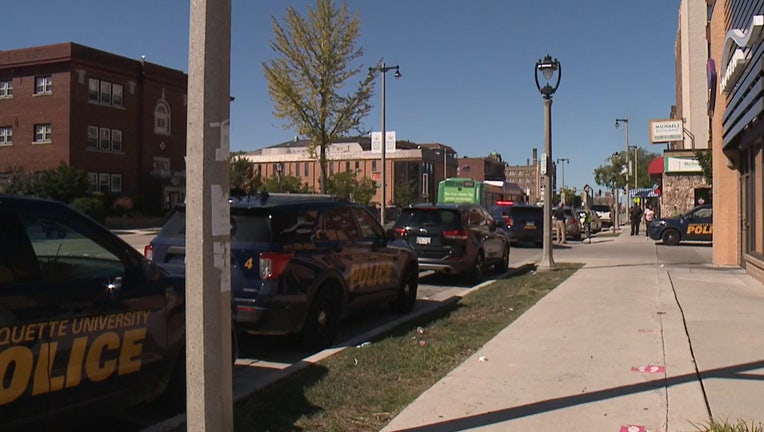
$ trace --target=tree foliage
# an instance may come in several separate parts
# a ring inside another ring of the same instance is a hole
[[[700,165],[702,170],[702,174],[707,184],[712,185],[713,176],[712,165],[713,167],[712,158],[712,152],[709,150],[696,150],[695,155]]]
[[[244,195],[253,194],[261,188],[263,183],[259,173],[255,173],[254,165],[239,153],[237,154],[232,154],[230,170],[230,181],[231,195]]]
[[[28,173],[19,168],[12,168],[9,182],[3,190],[8,193],[35,196],[42,198],[52,199],[69,203],[76,198],[88,195],[88,182],[87,173],[83,170],[71,167],[62,162],[57,168],[32,173]]]
[[[635,168],[634,159],[634,152],[630,151],[627,159],[624,151],[614,153],[606,160],[606,164],[600,166],[594,170],[594,179],[596,184],[610,189],[615,188],[625,188],[627,181],[627,176],[629,161],[631,162],[632,172]],[[650,187],[652,183],[649,177],[648,170],[649,163],[659,155],[655,153],[647,151],[641,147],[637,149],[637,161],[636,165],[637,175],[637,186],[641,188],[646,187]],[[632,175],[628,180],[630,188],[634,186],[634,179]]]
[[[273,193],[273,192],[280,193],[309,193],[313,192],[307,184],[302,184],[300,177],[293,175],[275,175],[268,178],[264,181],[263,185],[266,191]]]
[[[360,66],[352,63],[362,55],[362,49],[355,46],[359,36],[360,22],[358,15],[351,16],[345,0],[338,9],[331,0],[316,0],[315,8],[308,8],[306,17],[301,16],[294,8],[288,6],[283,25],[272,17],[274,37],[270,42],[271,48],[277,53],[277,57],[263,64],[270,94],[274,104],[274,116],[285,121],[285,129],[296,128],[298,133],[311,139],[310,152],[315,158],[317,149],[321,172],[322,192],[326,192],[326,149],[335,139],[360,128],[363,119],[370,110],[369,100],[372,95],[373,76],[368,76]],[[351,85],[347,82],[360,73],[363,77],[353,92],[343,94]]]
[[[344,197],[350,200],[364,205],[368,205],[376,192],[376,182],[367,177],[359,178],[355,172],[346,171],[330,175],[327,180],[326,192],[330,194]]]

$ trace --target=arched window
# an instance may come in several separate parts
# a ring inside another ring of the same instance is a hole
[[[157,134],[166,135],[170,135],[171,131],[171,115],[170,108],[166,101],[160,99],[156,104],[154,111],[154,132]]]

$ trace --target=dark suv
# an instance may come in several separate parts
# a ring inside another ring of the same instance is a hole
[[[519,205],[515,204],[510,206],[498,205],[491,207],[490,212],[492,216],[498,222],[500,227],[506,231],[512,244],[523,242],[531,242],[540,247],[543,243],[544,224],[543,211],[542,207],[526,205]]]
[[[420,269],[452,274],[461,274],[466,276],[470,282],[477,283],[483,279],[484,268],[489,265],[493,265],[497,271],[504,272],[508,268],[510,249],[509,238],[504,231],[497,229],[497,225],[493,218],[484,207],[474,204],[420,204],[413,207],[403,209],[393,228],[397,236],[404,237],[417,253]]]
[[[303,346],[310,348],[323,348],[331,345],[337,333],[340,321],[350,310],[364,306],[388,304],[397,311],[408,312],[415,306],[418,283],[418,267],[415,253],[405,242],[387,238],[385,230],[368,209],[345,200],[323,195],[265,194],[231,200],[231,285],[236,326],[239,330],[259,334],[297,334]],[[147,248],[146,255],[158,263],[176,271],[182,270],[185,257],[185,208],[181,206],[170,217],[158,235]]]

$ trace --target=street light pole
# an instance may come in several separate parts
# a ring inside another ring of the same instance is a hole
[[[620,123],[625,123],[625,138],[626,148],[625,157],[627,166],[626,179],[625,191],[626,209],[627,212],[630,206],[629,197],[629,180],[631,165],[629,161],[629,122],[628,118],[615,119],[615,126],[617,129],[620,125]]]
[[[370,75],[376,72],[381,72],[382,78],[382,100],[381,109],[382,113],[381,132],[381,187],[382,201],[380,213],[381,224],[384,226],[386,219],[386,142],[385,117],[385,76],[388,71],[395,69],[394,78],[398,79],[402,76],[399,71],[399,65],[386,67],[383,61],[380,66],[373,67],[369,67],[369,73]]]
[[[547,54],[543,59],[539,59],[535,65],[534,74],[536,85],[543,97],[545,126],[544,139],[544,153],[541,164],[544,186],[544,202],[543,211],[544,219],[543,250],[541,262],[538,268],[545,270],[556,267],[553,257],[552,238],[552,218],[551,207],[552,203],[551,184],[552,145],[551,138],[551,113],[552,97],[559,86],[561,75],[561,63]],[[546,81],[546,85],[542,87],[539,82],[539,71]],[[556,82],[554,86],[549,85],[552,79],[556,72]]]
[[[565,185],[564,178],[565,164],[562,164],[562,173],[561,180],[562,182],[560,192],[561,196],[561,200],[564,206],[566,204],[565,193]],[[569,163],[569,159],[567,158],[560,158],[556,159],[556,161],[559,165],[561,162]]]

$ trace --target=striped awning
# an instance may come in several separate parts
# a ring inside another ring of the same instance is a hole
[[[643,198],[655,198],[660,196],[660,189],[651,187],[649,188],[645,188],[629,189],[629,198],[632,199],[636,197]]]

